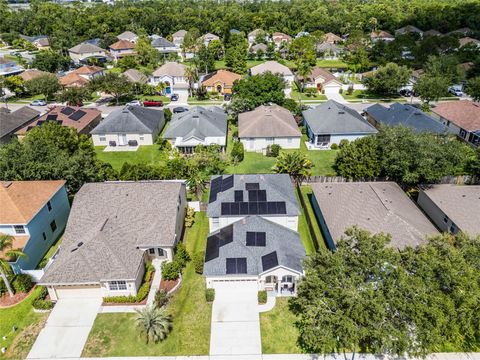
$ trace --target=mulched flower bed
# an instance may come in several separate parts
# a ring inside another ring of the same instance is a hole
[[[165,291],[168,292],[176,286],[180,280],[178,279],[176,280],[161,280],[160,287],[160,289]]]
[[[23,300],[32,292],[34,288],[33,288],[27,293],[17,293],[12,297],[11,298],[8,292],[7,292],[0,297],[0,308],[3,307],[9,307],[17,304]]]

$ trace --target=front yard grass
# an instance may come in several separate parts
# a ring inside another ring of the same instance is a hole
[[[391,102],[389,101],[405,102],[406,100],[405,98],[400,96],[394,97],[386,97],[381,95],[369,93],[367,91],[363,90],[355,90],[351,93],[353,94],[347,94],[346,90],[342,94],[342,95],[346,100],[351,101],[374,100],[381,101],[386,101]]]
[[[98,159],[111,164],[114,169],[120,170],[125,162],[132,164],[148,164],[157,165],[166,160],[167,156],[166,152],[160,151],[158,145],[143,145],[139,146],[138,150],[133,152],[128,151],[120,152],[104,152],[105,147],[101,146],[94,147],[98,158]]]
[[[327,68],[346,68],[347,66],[347,64],[341,60],[326,60],[318,59],[317,61],[317,65],[318,67]]]
[[[296,320],[296,316],[288,309],[288,298],[277,297],[275,306],[271,311],[262,313],[260,315],[261,338],[262,346],[262,353],[269,354],[287,354],[302,353],[301,349],[297,346],[297,340],[299,336],[298,330],[294,324]]]
[[[146,344],[144,335],[138,329],[135,322],[136,314],[130,313],[108,314],[98,314],[82,354],[83,357],[132,356],[160,356],[207,355],[209,351],[211,318],[211,305],[205,301],[205,282],[201,275],[196,274],[191,261],[184,270],[181,287],[173,296],[167,308],[173,319],[173,327],[171,332],[165,340],[156,344],[152,343]],[[194,226],[186,230],[185,239],[187,250],[191,253],[205,250],[206,237],[208,233],[208,220],[205,213],[196,213]]]

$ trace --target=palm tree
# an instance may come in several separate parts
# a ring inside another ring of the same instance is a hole
[[[185,69],[185,77],[187,78],[189,86],[190,97],[193,97],[193,85],[198,79],[198,75],[196,67],[190,66]]]
[[[18,257],[26,257],[26,254],[19,250],[12,249],[13,241],[14,237],[10,235],[6,234],[0,234],[0,252],[4,252],[5,258]],[[12,270],[8,260],[0,257],[0,277],[4,282],[10,296],[13,298],[14,294],[6,274],[12,274]]]
[[[312,175],[312,169],[314,165],[308,157],[303,153],[299,151],[294,152],[283,152],[278,156],[277,161],[275,165],[272,170],[276,173],[288,173],[295,184],[298,187],[304,179]]]
[[[308,81],[308,77],[309,77],[312,70],[312,66],[306,61],[300,61],[297,65],[297,73],[302,77],[300,93],[301,92],[303,93],[305,87],[305,83]]]
[[[164,340],[170,331],[171,327],[171,319],[164,308],[157,309],[151,305],[139,310],[136,310],[137,314],[136,321],[139,328],[145,333],[146,337],[146,342],[148,345],[150,338],[156,343],[160,341]]]
[[[199,169],[194,168],[190,173],[187,179],[187,185],[196,195],[198,200],[202,202],[202,197],[207,185],[208,181],[208,176],[203,172],[197,170]]]

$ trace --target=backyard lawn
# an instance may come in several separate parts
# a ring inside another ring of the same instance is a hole
[[[108,314],[99,314],[96,319],[83,352],[83,357],[132,356],[144,356],[207,355],[209,351],[211,316],[211,305],[205,302],[205,283],[203,277],[195,273],[193,265],[191,261],[184,270],[181,287],[173,297],[167,309],[172,316],[173,324],[172,331],[163,342],[146,344],[144,335],[138,329],[135,322],[136,314],[130,313]],[[187,250],[192,253],[204,250],[208,231],[208,220],[205,213],[197,213],[193,227],[186,230],[185,239]]]
[[[4,356],[0,355],[0,359],[25,359],[41,329],[49,313],[35,313],[31,304],[40,291],[40,287],[36,287],[28,297],[18,304],[12,307],[0,309],[0,337],[6,336],[7,340],[0,340],[1,347],[7,347],[7,352]],[[17,331],[13,332],[12,329],[15,325]]]
[[[300,100],[311,100],[326,101],[327,99],[328,98],[324,95],[318,92],[312,96],[307,96],[306,93],[301,93],[298,87],[295,82],[292,88],[292,93],[291,95],[292,99],[299,101]]]
[[[317,59],[317,65],[318,67],[329,68],[346,68],[347,66],[347,64],[341,60],[323,60],[319,59],[318,61]]]
[[[125,162],[129,162],[131,164],[140,164],[140,163],[157,165],[166,159],[166,153],[159,150],[157,145],[145,145],[139,147],[137,151],[133,152],[105,152],[103,151],[105,147],[101,146],[99,147],[95,147],[98,159],[111,164],[114,169],[120,170],[122,166]]]

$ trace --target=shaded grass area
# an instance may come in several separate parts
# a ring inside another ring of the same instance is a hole
[[[261,339],[262,345],[262,353],[269,354],[285,354],[302,353],[301,349],[297,346],[297,340],[299,336],[298,330],[294,324],[296,320],[296,316],[288,309],[288,298],[277,298],[275,307],[271,311],[260,314]]]
[[[101,146],[94,147],[98,158],[98,159],[111,164],[114,169],[119,170],[125,162],[132,164],[148,164],[157,165],[166,160],[168,155],[164,151],[160,151],[158,145],[144,145],[139,147],[137,151],[131,152],[127,151],[123,152],[104,152],[105,147]]]
[[[195,273],[193,265],[191,261],[184,270],[181,287],[173,296],[167,308],[173,319],[173,327],[171,332],[163,342],[145,344],[145,336],[138,329],[135,322],[136,314],[129,313],[109,314],[99,314],[96,319],[83,352],[83,357],[130,356],[147,356],[204,355],[208,354],[209,350],[211,318],[211,305],[205,301],[205,285],[203,277]],[[204,250],[208,231],[208,220],[205,213],[197,213],[193,227],[186,230],[185,239],[187,250],[192,253]]]
[[[327,250],[326,244],[315,216],[313,208],[311,204],[310,198],[313,194],[312,187],[308,186],[302,186],[301,189],[302,196],[306,204],[309,217],[312,223],[313,230],[318,242],[319,249],[317,250],[320,252]],[[307,256],[309,253],[307,250]],[[307,229],[308,231],[308,226]]]
[[[314,240],[311,235],[308,226],[305,216],[304,211],[300,203],[300,199],[298,199],[298,195],[297,191],[295,191],[298,201],[300,207],[301,213],[298,220],[298,231],[300,235],[306,254],[309,255],[313,254],[315,251],[315,247]]]

